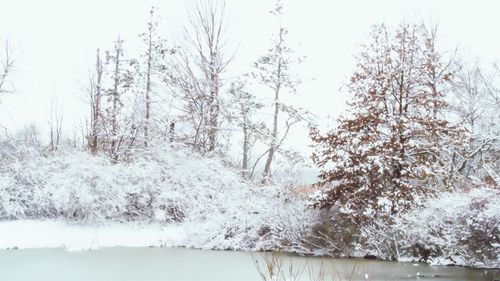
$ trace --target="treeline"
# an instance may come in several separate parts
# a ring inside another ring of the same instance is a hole
[[[283,102],[283,96],[294,94],[300,82],[292,69],[301,61],[288,46],[287,29],[280,24],[271,39],[271,47],[243,74],[237,75],[226,72],[238,52],[229,48],[229,24],[225,1],[195,1],[189,12],[189,18],[183,32],[184,41],[175,43],[160,35],[157,9],[152,8],[145,32],[141,34],[142,44],[141,55],[136,58],[128,56],[123,39],[117,38],[111,51],[96,50],[95,65],[91,72],[86,90],[89,103],[90,118],[86,136],[87,148],[94,154],[107,154],[115,163],[125,159],[132,151],[145,148],[156,142],[166,143],[171,142],[183,143],[203,155],[218,155],[230,159],[236,150],[238,156],[230,165],[238,166],[244,176],[268,183],[272,175],[272,165],[278,154],[288,159],[297,155],[285,149],[284,144],[290,130],[297,123],[311,120],[309,113]],[[266,87],[272,103],[267,103],[255,95],[255,87]],[[278,0],[272,14],[278,21],[282,14],[282,4]]]

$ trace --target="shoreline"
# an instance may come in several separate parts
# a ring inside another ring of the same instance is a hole
[[[222,247],[207,246],[199,245],[190,240],[190,235],[187,231],[188,227],[180,224],[163,224],[139,222],[104,222],[95,224],[57,220],[6,220],[0,222],[0,250],[51,249],[63,249],[67,251],[85,251],[116,247],[135,248],[147,247],[162,248],[183,248],[201,250],[251,252],[276,252],[272,250],[267,250],[236,247],[229,249]],[[432,266],[458,266],[476,269],[493,270],[500,270],[500,268],[478,267],[473,267],[463,263],[454,263],[443,257],[437,257],[427,262],[418,261],[418,258],[410,257],[402,257],[398,260],[386,262],[403,262],[425,264]],[[349,259],[368,259],[365,254],[360,253],[349,257],[339,257],[310,253],[303,253],[291,251],[281,251],[288,255],[316,258]],[[387,260],[375,259],[381,261]]]

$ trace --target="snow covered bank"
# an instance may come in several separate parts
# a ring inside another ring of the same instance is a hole
[[[280,250],[305,254],[340,256],[362,256],[369,254],[384,259],[425,259],[429,262],[444,264],[448,263],[478,267],[500,267],[500,191],[484,188],[442,194],[436,198],[427,200],[422,207],[389,219],[352,223],[349,217],[341,217],[334,209],[321,211],[308,208],[306,202],[282,186],[257,186],[245,181],[233,170],[216,158],[205,158],[181,146],[152,147],[145,151],[137,151],[125,162],[113,164],[105,157],[93,156],[81,151],[71,151],[46,154],[29,147],[18,146],[0,150],[0,248],[21,248],[62,247],[68,249],[88,249],[118,246],[142,247],[151,246],[178,246],[202,249],[263,250]]]
[[[307,221],[304,202],[292,199],[286,189],[271,186],[261,187],[245,181],[234,171],[223,164],[220,159],[203,157],[179,145],[160,147],[152,147],[147,150],[134,153],[126,162],[113,164],[105,157],[93,156],[81,151],[59,152],[47,155],[30,147],[11,147],[0,151],[0,217],[4,231],[14,233],[18,228],[26,234],[16,238],[19,243],[8,243],[8,238],[1,242],[4,247],[19,247],[23,244],[46,247],[51,246],[74,247],[68,237],[80,237],[77,230],[87,233],[110,233],[110,229],[132,227],[131,232],[125,231],[125,237],[143,227],[146,234],[141,246],[158,245],[184,246],[206,249],[235,249],[239,250],[279,248],[293,224]],[[53,232],[60,227],[69,236],[45,235],[53,240],[36,240],[36,233]],[[165,229],[185,234],[181,240],[162,240]],[[85,240],[81,244],[89,248],[103,245]],[[281,219],[295,213],[302,219],[286,219],[286,226]],[[35,231],[29,231],[29,227],[35,227]],[[287,239],[287,245],[294,244]],[[151,230],[156,235],[150,236]]]
[[[256,202],[263,201],[252,197],[261,195],[255,187],[245,182],[233,171],[223,166],[219,160],[204,158],[181,147],[163,147],[137,153],[125,163],[112,164],[106,157],[94,157],[85,152],[74,151],[47,156],[31,151],[23,153],[21,157],[13,157],[0,166],[0,218],[30,219],[35,218],[61,218],[73,220],[93,222],[115,220],[147,220],[161,222],[174,222],[194,217],[202,218],[217,213],[240,212],[242,207],[249,206],[242,211],[255,207]],[[225,202],[233,202],[233,204],[222,204]]]
[[[160,225],[156,224],[142,225],[129,223],[125,224],[114,223],[103,225],[91,225],[73,224],[61,221],[42,221],[24,220],[22,221],[6,221],[0,222],[0,249],[10,249],[15,248],[19,249],[40,248],[63,248],[69,250],[84,250],[118,246],[131,247],[166,246],[175,246],[184,245],[186,238],[186,234],[183,228],[176,225]]]
[[[426,200],[421,206],[399,214],[388,219],[383,217],[375,219],[362,226],[358,249],[366,250],[369,254],[386,259],[414,259],[440,265],[459,265],[480,268],[500,268],[500,190],[486,187],[477,187],[472,189],[441,193],[437,197]]]
[[[468,191],[462,190],[456,192],[444,193],[436,198],[427,201],[424,206],[412,210],[398,217],[395,227],[402,233],[404,238],[412,244],[418,244],[428,249],[434,258],[434,263],[445,264],[456,264],[484,268],[500,268],[500,190],[489,188],[475,188]]]
[[[186,247],[198,249],[211,250],[215,249],[224,250],[228,249],[242,251],[248,251],[278,249],[279,241],[268,235],[259,239],[254,238],[259,234],[253,235],[250,226],[246,229],[239,231],[234,229],[231,236],[223,229],[218,229],[214,223],[211,227],[206,224],[188,223],[179,223],[167,224],[128,222],[124,223],[112,222],[100,224],[77,223],[59,220],[14,220],[0,222],[0,249],[63,248],[70,251],[87,250],[110,247]]]

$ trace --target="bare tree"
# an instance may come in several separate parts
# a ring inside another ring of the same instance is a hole
[[[88,88],[86,90],[89,96],[89,101],[91,118],[90,123],[90,130],[88,138],[88,146],[92,154],[96,154],[99,148],[99,139],[100,127],[102,124],[102,114],[101,110],[102,106],[102,100],[103,92],[102,94],[103,84],[103,64],[99,48],[96,52],[96,57],[95,68],[90,75]]]
[[[263,104],[258,101],[255,96],[248,91],[245,80],[241,79],[237,79],[236,81],[232,82],[229,91],[231,97],[230,102],[234,110],[229,115],[230,120],[235,123],[238,128],[242,133],[242,160],[241,167],[243,176],[247,176],[249,172],[250,150],[254,139],[259,139],[265,129],[265,125],[261,122],[257,122],[254,120],[254,116],[258,110],[262,108]]]
[[[488,93],[487,84],[483,72],[476,63],[472,68],[462,64],[455,75],[456,79],[453,85],[453,98],[451,102],[451,108],[458,116],[461,122],[472,132],[477,131],[481,118],[485,112],[486,106],[485,108]]]
[[[267,156],[264,168],[262,182],[265,183],[269,181],[271,174],[271,166],[277,152],[286,138],[292,126],[302,120],[295,112],[299,111],[291,106],[284,105],[281,101],[281,95],[286,92],[296,93],[296,88],[300,82],[292,73],[291,68],[294,63],[301,63],[301,58],[293,59],[291,49],[287,46],[286,36],[288,32],[286,28],[281,24],[281,19],[283,8],[282,2],[278,0],[274,9],[271,13],[279,19],[279,28],[277,33],[273,35],[272,41],[273,45],[271,49],[269,49],[268,53],[258,59],[254,66],[254,70],[253,75],[258,81],[272,90],[274,95],[273,110],[273,120],[269,147],[266,152],[257,159],[257,161],[267,154]],[[280,112],[289,116],[285,122],[280,122]],[[285,123],[285,127],[280,136],[280,131],[281,123]]]
[[[57,151],[61,140],[62,128],[63,115],[60,109],[57,98],[53,96],[50,103],[50,116],[48,122],[50,133],[49,131],[50,143],[50,151]]]
[[[144,137],[144,145],[147,146],[148,144],[149,123],[151,106],[151,74],[153,55],[152,53],[153,49],[153,33],[155,27],[153,21],[154,10],[152,8],[150,12],[151,18],[148,24],[148,28],[147,32],[145,36],[145,40],[147,44],[146,61],[147,66],[146,71],[146,79],[145,100],[145,104]]]
[[[113,81],[113,87],[110,93],[112,102],[112,106],[110,110],[111,132],[111,154],[113,155],[113,159],[117,157],[118,137],[118,132],[119,128],[118,119],[119,111],[123,104],[120,98],[121,93],[119,93],[119,89],[121,73],[121,68],[123,52],[122,46],[123,42],[119,37],[115,43],[114,52],[113,56],[108,55],[108,59],[113,59],[114,66]]]
[[[477,62],[471,66],[463,62],[459,64],[459,70],[455,75],[456,79],[452,89],[451,102],[451,110],[458,118],[458,122],[464,125],[470,131],[470,138],[466,145],[452,151],[453,170],[466,179],[477,184],[490,184],[494,186],[500,185],[500,161],[498,161],[500,153],[500,139],[499,135],[500,129],[500,114],[499,91],[496,85],[498,82],[498,73],[495,68],[493,74],[488,74]]]
[[[221,0],[197,0],[189,12],[189,24],[184,27],[185,37],[185,42],[178,48],[175,60],[166,79],[180,95],[184,102],[183,110],[185,119],[189,120],[193,128],[192,145],[203,152],[212,152],[216,149],[220,127],[221,97],[222,75],[232,58],[225,55],[227,39],[226,35],[227,23],[225,2]]]
[[[144,146],[148,146],[148,143],[151,136],[150,129],[151,131],[152,108],[154,88],[154,76],[158,75],[162,68],[163,67],[161,63],[165,57],[165,55],[172,52],[171,50],[165,47],[164,41],[158,34],[158,16],[155,14],[156,8],[152,7],[150,11],[150,17],[147,23],[147,30],[140,35],[145,47],[145,50],[141,57],[142,64],[137,64],[139,71],[139,75],[142,79],[144,84],[144,88],[141,92],[145,93],[142,99],[140,99],[143,105],[142,114],[143,137]]]
[[[127,60],[124,55],[123,50],[123,41],[119,37],[115,42],[113,50],[106,53],[106,66],[110,67],[104,72],[109,76],[111,85],[104,93],[107,97],[107,102],[105,124],[103,127],[104,133],[109,144],[109,155],[113,161],[117,161],[120,156],[126,149],[130,149],[134,143],[140,128],[137,124],[134,112],[125,112],[125,103],[124,96],[130,89],[134,82],[134,78],[129,66],[135,64],[136,60]]]
[[[15,64],[15,60],[12,54],[12,47],[7,39],[4,43],[4,52],[0,59],[0,102],[1,104],[1,99],[4,94],[14,93],[14,89],[12,83],[9,79],[12,74],[14,70]]]

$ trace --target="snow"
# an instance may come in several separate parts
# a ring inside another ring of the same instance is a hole
[[[500,218],[500,190],[483,187],[479,187],[467,191],[463,190],[455,192],[444,193],[437,197],[428,201],[420,208],[416,208],[398,216],[396,220],[395,228],[402,232],[409,241],[417,242],[441,255],[432,258],[431,264],[449,264],[464,265],[482,268],[500,268],[500,262]]]
[[[303,228],[309,213],[303,200],[296,199],[290,190],[276,186],[258,186],[243,180],[237,172],[226,166],[217,157],[207,158],[195,153],[181,145],[175,144],[171,146],[156,146],[144,151],[138,151],[125,162],[113,164],[104,156],[92,156],[85,152],[67,150],[49,155],[30,149],[26,151],[23,146],[7,148],[9,155],[0,149],[0,173],[0,247],[46,247],[87,248],[114,246],[180,246],[207,249],[262,250],[281,248],[282,241],[287,241],[287,247],[296,248],[298,242],[286,238]],[[288,218],[288,214],[295,214],[293,218]]]
[[[419,207],[395,217],[391,223],[374,220],[372,225],[362,225],[353,241],[344,242],[342,236],[344,224],[342,220],[332,220],[332,213],[308,208],[308,202],[323,198],[326,193],[317,191],[312,194],[300,197],[285,186],[293,186],[293,182],[271,186],[257,186],[243,180],[237,172],[224,165],[220,159],[203,157],[179,145],[152,147],[145,151],[138,151],[124,163],[113,164],[103,156],[92,156],[85,152],[68,150],[47,155],[41,152],[21,146],[13,147],[0,146],[0,238],[0,249],[15,248],[63,248],[69,250],[81,250],[120,246],[133,247],[186,247],[190,248],[251,251],[258,250],[280,250],[304,254],[325,255],[336,253],[340,255],[361,256],[369,254],[387,258],[395,257],[401,260],[419,260],[411,252],[416,242],[434,251],[430,263],[444,264],[448,263],[480,267],[500,267],[500,242],[498,234],[500,230],[500,194],[497,190],[483,188],[447,193],[421,203]],[[381,199],[375,203],[381,208],[387,205],[387,200]],[[353,209],[347,206],[342,214],[349,216]],[[365,209],[372,215],[375,210]]]
[[[62,221],[52,221],[24,220],[22,221],[6,221],[0,222],[0,249],[10,249],[15,248],[19,249],[40,248],[63,248],[70,251],[95,249],[106,247],[114,247],[121,246],[126,247],[175,246],[182,245],[186,238],[186,234],[183,228],[175,225],[166,225],[150,224],[146,225],[113,223],[104,225],[74,224]]]

